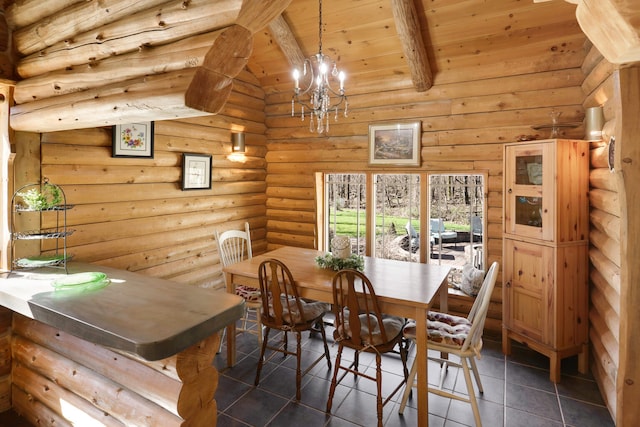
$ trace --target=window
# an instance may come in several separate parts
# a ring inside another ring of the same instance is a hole
[[[366,247],[366,179],[364,174],[325,174],[325,203],[326,209],[325,216],[324,239],[325,245],[321,249],[330,251],[332,238],[336,235],[348,235],[351,239],[352,253],[364,255]]]
[[[319,227],[322,231],[319,249],[329,251],[332,237],[336,235],[350,235],[352,253],[413,262],[431,262],[451,265],[460,270],[465,263],[472,263],[481,269],[484,265],[485,223],[485,174],[432,174],[352,173],[348,174],[323,174],[322,184],[323,203],[318,204]]]
[[[484,211],[484,175],[456,174],[431,174],[429,178],[429,196],[430,258],[432,262],[460,264],[460,260],[471,263],[480,268],[484,265],[483,235]]]
[[[374,191],[375,199],[373,215],[375,219],[375,244],[372,255],[379,258],[396,259],[419,262],[419,251],[418,234],[420,230],[420,217],[419,213],[420,201],[420,176],[416,174],[379,174],[373,176],[375,186]]]

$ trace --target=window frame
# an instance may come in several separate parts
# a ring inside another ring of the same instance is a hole
[[[365,213],[366,219],[365,230],[365,256],[373,256],[375,244],[375,197],[375,189],[374,176],[379,175],[419,175],[419,213],[420,229],[428,232],[419,232],[419,261],[413,261],[405,260],[405,262],[419,262],[424,263],[431,262],[431,250],[429,244],[429,234],[430,203],[425,199],[425,195],[430,196],[430,188],[429,183],[432,175],[482,176],[482,228],[483,232],[482,247],[482,265],[486,266],[488,243],[487,235],[488,195],[488,171],[484,170],[460,171],[430,171],[386,170],[379,171],[375,170],[359,171],[325,171],[316,173],[316,194],[317,222],[316,226],[317,248],[322,251],[329,251],[328,244],[328,231],[326,214],[328,201],[328,191],[325,187],[326,176],[333,174],[343,175],[356,174],[365,176]],[[470,258],[474,257],[470,253]]]

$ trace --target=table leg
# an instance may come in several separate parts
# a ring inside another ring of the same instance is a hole
[[[428,426],[428,404],[427,351],[427,336],[426,332],[427,328],[426,324],[427,310],[417,308],[415,317],[416,323],[416,358],[415,362],[417,365],[417,387],[416,387],[418,402],[417,406],[418,418],[418,427]]]
[[[446,282],[441,286],[439,290],[440,298],[440,312],[444,313],[448,313],[448,281],[444,281]],[[448,360],[449,357],[449,353],[441,353],[440,356],[443,360]],[[426,331],[426,324],[425,329]]]
[[[444,281],[446,282],[441,286],[439,291],[440,297],[440,312],[444,313],[448,312],[448,281]]]
[[[235,321],[227,326],[226,334],[227,344],[227,366],[232,367],[236,364],[236,338]],[[226,284],[227,288],[227,292],[233,294],[235,293],[235,286],[233,280],[233,274],[229,273],[225,273]]]

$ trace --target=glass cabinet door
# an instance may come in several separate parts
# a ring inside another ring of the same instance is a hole
[[[547,240],[552,240],[552,224],[549,206],[553,205],[552,200],[548,199],[553,197],[553,144],[532,143],[506,146],[505,155],[505,173],[507,185],[505,189],[506,216],[505,221],[505,232],[513,234]]]

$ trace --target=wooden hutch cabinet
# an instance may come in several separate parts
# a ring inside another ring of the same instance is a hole
[[[579,370],[586,373],[588,366],[588,310],[589,142],[578,140],[553,139],[505,144],[504,156],[503,305],[503,352],[508,355],[511,351],[511,340],[517,341],[550,358],[550,380],[560,382],[560,365],[563,358],[579,354]]]

